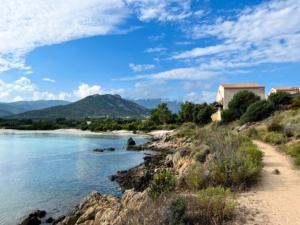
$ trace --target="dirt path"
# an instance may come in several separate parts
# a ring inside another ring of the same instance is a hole
[[[239,208],[245,219],[240,219],[236,224],[261,225],[300,225],[300,170],[294,167],[291,159],[287,156],[280,153],[272,146],[259,141],[253,141],[264,153],[264,166],[260,180],[257,185],[248,192],[238,195]],[[281,173],[279,175],[273,174],[274,169],[278,169]]]

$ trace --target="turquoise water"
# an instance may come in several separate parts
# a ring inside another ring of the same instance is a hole
[[[14,225],[18,223],[20,219],[30,212],[36,209],[41,209],[45,210],[52,216],[56,217],[67,212],[80,202],[80,200],[93,190],[106,194],[121,195],[119,186],[116,183],[109,181],[108,176],[114,174],[119,170],[127,169],[143,162],[144,152],[129,152],[124,149],[128,136],[103,136],[60,134],[42,134],[26,133],[24,134],[0,134],[0,225]],[[111,152],[95,153],[91,150],[98,147],[115,147],[117,151]],[[143,143],[147,140],[143,137],[134,137],[138,143]]]

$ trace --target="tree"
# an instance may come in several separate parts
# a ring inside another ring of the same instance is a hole
[[[275,110],[274,104],[272,102],[265,100],[260,100],[250,105],[245,113],[241,118],[240,122],[242,123],[240,124],[244,124],[248,122],[253,122],[260,121],[264,119],[269,117]]]
[[[279,107],[281,105],[288,105],[292,103],[292,95],[290,93],[282,91],[274,93],[271,93],[268,99],[271,102],[277,107]]]
[[[150,116],[150,121],[154,123],[155,125],[166,124],[171,123],[173,118],[172,112],[169,110],[166,103],[162,103],[157,106],[157,108],[153,109]]]
[[[195,104],[192,103],[187,101],[188,102],[183,103],[181,106],[181,108],[179,112],[179,118],[181,121],[182,122],[193,122],[193,118],[194,108]]]
[[[206,103],[202,104],[198,104],[194,106],[193,115],[193,122],[201,125],[208,124],[210,121],[211,123],[211,115],[215,112],[215,108],[213,106],[209,105]]]
[[[224,110],[222,113],[222,121],[226,123],[229,122],[233,121],[240,118],[246,111],[249,106],[255,102],[259,101],[260,99],[260,97],[256,95],[252,92],[248,91],[244,90],[246,91],[241,91],[234,95],[234,96],[228,105],[228,110]]]

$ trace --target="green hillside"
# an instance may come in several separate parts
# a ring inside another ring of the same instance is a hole
[[[11,116],[9,118],[24,119],[45,119],[68,118],[74,118],[74,119],[87,117],[92,118],[101,118],[105,117],[120,118],[141,118],[147,116],[149,112],[149,110],[133,102],[126,100],[122,98],[118,95],[113,95],[108,94],[104,95],[95,95],[89,96],[76,102],[67,105],[61,106],[57,106],[44,109],[31,111]]]

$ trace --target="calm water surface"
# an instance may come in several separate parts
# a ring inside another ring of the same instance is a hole
[[[57,216],[65,213],[79,203],[81,199],[94,190],[98,191],[104,194],[108,194],[121,195],[120,188],[116,183],[109,181],[108,176],[114,174],[119,170],[127,169],[143,162],[144,152],[129,152],[124,149],[129,136],[110,136],[88,135],[64,134],[47,134],[19,133],[17,134],[0,134],[0,225],[16,225],[23,216],[36,209],[44,209],[52,216]],[[116,151],[112,152],[94,153],[92,150],[97,147],[115,147]],[[138,143],[143,143],[146,141],[145,137],[134,137]]]

